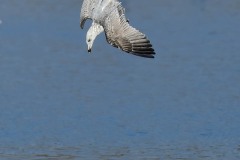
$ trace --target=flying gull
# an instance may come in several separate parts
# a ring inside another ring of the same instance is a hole
[[[85,21],[88,19],[92,19],[93,20],[92,24],[87,33],[86,38],[86,42],[88,46],[88,51],[90,54],[92,47],[93,43],[95,39],[100,33],[105,32],[106,38],[108,43],[115,47],[119,48],[124,51],[138,56],[150,58],[154,58],[155,53],[150,42],[145,35],[136,29],[129,25],[129,23],[125,16],[125,10],[121,4],[118,0],[84,0],[82,5],[80,17],[80,25],[83,30]]]

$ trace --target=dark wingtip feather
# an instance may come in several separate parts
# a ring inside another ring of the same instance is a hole
[[[80,21],[80,28],[83,29],[84,27],[85,21],[86,23],[87,18],[81,18]]]
[[[140,54],[134,53],[132,54],[140,57],[149,58],[155,58],[154,55],[156,53],[152,54]]]

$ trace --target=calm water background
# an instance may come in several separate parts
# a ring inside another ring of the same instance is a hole
[[[139,0],[123,1],[130,24],[147,34],[153,45],[157,54],[155,59],[145,59],[124,53],[119,50],[108,45],[103,33],[95,42],[92,54],[88,54],[84,36],[91,22],[87,23],[84,30],[79,29],[79,14],[82,0],[0,0],[0,159],[23,160],[34,159],[43,160],[47,159],[66,160],[85,159],[118,160],[135,159],[146,160],[170,160],[174,159],[193,160],[207,159],[212,160],[235,160],[240,159],[240,31],[240,0],[234,0]]]

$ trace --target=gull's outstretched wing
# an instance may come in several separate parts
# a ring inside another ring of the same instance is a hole
[[[145,35],[136,29],[129,25],[128,21],[126,19],[123,11],[125,10],[123,8],[120,3],[106,18],[104,21],[103,25],[105,32],[107,40],[112,46],[122,49],[124,51],[138,56],[150,58],[154,58],[155,53],[150,42]]]
[[[83,28],[84,26],[84,24],[87,19],[91,19],[92,17],[93,12],[94,8],[97,4],[99,0],[84,0],[82,6],[80,16],[80,27]]]

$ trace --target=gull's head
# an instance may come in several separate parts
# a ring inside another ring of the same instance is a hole
[[[105,30],[103,28],[102,26],[98,24],[93,22],[91,27],[89,29],[86,36],[86,42],[88,46],[88,50],[89,54],[91,52],[94,41],[97,36],[98,35]]]
[[[88,30],[86,38],[86,42],[88,47],[88,52],[91,53],[91,48],[92,50],[93,43],[96,37],[97,36],[94,37],[92,32],[89,32]]]

